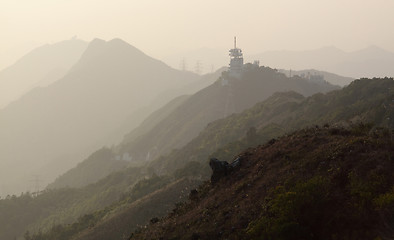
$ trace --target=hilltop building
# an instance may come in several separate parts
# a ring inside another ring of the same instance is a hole
[[[242,78],[241,77],[244,65],[244,62],[242,50],[236,46],[236,37],[234,37],[234,48],[229,50],[230,62],[229,67],[228,74],[224,75],[222,75],[221,80],[222,86],[226,86],[230,84],[231,80],[238,79]]]
[[[241,76],[243,66],[244,62],[242,50],[236,47],[236,37],[234,37],[234,48],[229,50],[230,61],[229,68],[229,74],[231,77],[239,79]]]

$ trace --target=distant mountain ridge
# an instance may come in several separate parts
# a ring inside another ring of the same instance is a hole
[[[24,94],[36,87],[44,87],[64,76],[67,72],[79,59],[87,47],[89,43],[78,39],[72,39],[52,44],[47,44],[33,50],[24,56],[12,65],[0,71],[0,109],[4,107],[11,102],[16,100]]]
[[[134,111],[150,104],[161,94],[161,105],[178,95],[188,93],[191,89],[195,90],[201,77],[193,73],[180,71],[170,68],[162,62],[149,57],[134,47],[119,39],[115,39],[107,42],[96,39],[91,42],[77,64],[61,79],[44,88],[39,88],[30,92],[0,111],[0,158],[5,160],[0,163],[1,181],[5,183],[3,187],[3,194],[13,190],[19,192],[28,190],[29,174],[35,173],[41,175],[42,180],[41,185],[47,183],[95,150],[107,144],[111,144],[121,137],[126,131],[130,131],[133,126],[123,124]],[[14,188],[6,185],[18,181],[18,186]],[[127,130],[119,131],[119,126],[125,126]],[[16,180],[17,176],[24,175],[25,179]],[[17,167],[22,165],[26,167],[23,170]],[[170,90],[177,90],[169,93],[162,94]],[[114,135],[114,131],[121,132]]]
[[[386,156],[392,151],[390,133],[394,126],[388,119],[394,117],[394,106],[392,102],[394,95],[394,79],[362,79],[355,81],[344,89],[323,94],[319,93],[306,98],[296,92],[277,93],[239,114],[234,114],[211,123],[194,139],[185,146],[148,164],[147,169],[153,169],[175,178],[208,179],[211,173],[208,163],[210,156],[231,162],[239,156],[243,161],[240,168],[250,169],[259,166],[261,176],[247,170],[240,176],[236,173],[221,182],[219,187],[203,184],[194,195],[190,195],[191,204],[179,204],[163,221],[159,221],[162,214],[145,213],[151,217],[152,221],[146,221],[147,227],[139,230],[133,219],[146,215],[132,215],[139,208],[131,204],[130,208],[113,215],[109,218],[102,218],[94,228],[86,228],[80,233],[72,236],[79,240],[98,239],[111,239],[121,235],[136,227],[134,239],[147,239],[164,236],[170,239],[182,232],[182,236],[197,233],[207,239],[215,239],[218,233],[214,223],[210,221],[211,217],[218,219],[228,218],[220,212],[216,215],[203,215],[208,218],[200,224],[192,224],[187,227],[188,221],[178,229],[178,218],[175,225],[173,219],[184,213],[191,217],[189,211],[202,210],[206,213],[220,209],[223,204],[227,205],[232,211],[249,199],[254,199],[244,204],[245,208],[231,219],[241,224],[245,219],[256,220],[249,211],[251,205],[259,207],[253,203],[265,200],[258,194],[266,194],[264,186],[276,187],[278,180],[268,180],[256,190],[253,183],[248,181],[257,177],[271,176],[275,179],[292,179],[295,167],[285,167],[293,163],[304,173],[296,175],[303,180],[310,180],[309,176],[313,176],[322,169],[328,174],[334,173],[332,167],[343,163],[342,156],[347,155],[346,162],[355,162],[349,168],[359,169],[369,165],[370,159],[364,155],[375,156],[372,161],[387,166],[393,163]],[[392,181],[390,168],[382,168],[373,164],[370,177],[376,169],[385,169],[384,178]],[[208,210],[200,205],[196,206],[194,201],[205,201],[207,198],[211,204]],[[245,196],[244,188],[258,191]],[[268,156],[272,156],[271,161],[258,164]],[[333,160],[337,162],[329,167],[323,164]],[[219,226],[231,232],[231,226],[227,225]],[[275,150],[264,152],[265,148],[274,146]],[[271,162],[274,166],[271,173],[267,173]],[[229,188],[237,191],[228,196]],[[145,198],[141,203],[151,202],[150,198]],[[62,234],[62,232],[51,231],[51,234]],[[202,219],[200,215],[195,218],[197,222]],[[257,164],[249,164],[251,159]],[[197,229],[191,233],[187,229]],[[362,122],[369,122],[376,125],[366,124]],[[246,224],[239,229],[247,228]],[[305,163],[305,159],[313,161]],[[337,170],[345,169],[337,166]],[[248,184],[242,184],[244,179]],[[338,203],[334,206],[344,206]],[[261,211],[256,209],[256,215]],[[249,130],[254,127],[255,132]],[[357,228],[357,224],[350,226]],[[259,145],[257,148],[250,148]]]
[[[121,156],[125,154],[131,158],[131,165],[140,164],[154,160],[184,146],[193,139],[211,122],[242,111],[267,98],[276,91],[284,91],[293,90],[309,96],[318,92],[325,92],[340,88],[324,82],[318,83],[308,81],[299,77],[288,78],[283,74],[269,68],[253,66],[251,64],[246,65],[243,78],[228,85],[223,86],[220,78],[213,84],[188,97],[180,102],[178,100],[174,100],[168,104],[162,109],[151,116],[140,126],[125,136],[124,140],[114,149],[114,154]],[[69,171],[58,178],[50,187],[55,188],[67,186],[74,187],[79,185],[73,185],[74,179],[79,179],[84,176],[74,176],[73,172]],[[228,72],[223,72],[224,78]],[[75,173],[80,171],[74,170]]]
[[[247,57],[260,60],[261,64],[277,68],[298,70],[309,69],[313,68],[322,71],[326,71],[348,77],[357,78],[368,77],[366,78],[379,77],[390,77],[394,76],[394,70],[392,67],[394,64],[394,53],[385,50],[376,46],[372,46],[356,51],[350,52],[346,52],[332,46],[314,50],[304,51],[270,51],[259,54],[254,54]],[[339,84],[342,86],[346,84]]]
[[[103,148],[93,153],[86,159],[73,168],[56,178],[57,179],[46,187],[49,189],[55,189],[67,187],[83,187],[96,182],[113,172],[122,170],[127,167],[131,167],[133,159],[123,160],[123,154],[120,154],[114,149]],[[124,137],[124,141],[131,141],[151,130],[156,124],[165,118],[177,107],[190,97],[189,95],[182,95],[172,100],[161,108],[155,111],[142,122],[140,126],[134,129]],[[128,154],[126,156],[130,157]]]
[[[275,166],[277,161],[285,161],[277,167],[283,167],[283,171],[276,168],[268,176],[281,178],[283,173],[290,174],[285,176],[292,180],[294,167],[288,168],[289,160],[297,159],[301,162],[295,162],[305,174],[297,175],[301,178],[315,174],[317,170],[310,170],[319,163],[324,162],[326,158],[335,159],[342,163],[343,156],[346,155],[345,161],[354,161],[354,165],[342,165],[357,169],[364,168],[371,159],[364,154],[385,156],[392,151],[390,136],[394,126],[390,119],[394,118],[394,105],[392,101],[394,94],[394,79],[384,79],[359,79],[343,89],[323,94],[319,93],[307,98],[294,92],[278,93],[239,114],[235,114],[211,123],[194,139],[182,148],[151,162],[148,167],[167,174],[183,177],[208,179],[210,172],[208,162],[209,156],[230,162],[239,157],[243,160],[241,166],[250,167],[249,160],[253,155],[257,167],[267,169],[268,163],[258,164],[262,159],[266,159],[267,155],[272,157],[271,163]],[[162,221],[145,222],[149,227],[136,230],[133,239],[148,239],[160,236],[171,238],[198,233],[206,239],[213,239],[218,233],[214,223],[209,220],[213,215],[206,216],[208,225],[198,223],[190,225],[189,211],[199,210],[214,211],[227,202],[230,209],[236,209],[239,204],[234,205],[234,197],[238,195],[240,204],[250,198],[241,190],[248,184],[233,182],[251,179],[258,175],[248,170],[244,173],[250,177],[241,177],[236,173],[220,184],[219,188],[208,184],[202,185],[196,194],[190,195],[191,203],[184,205],[180,204]],[[101,221],[101,229],[87,229],[76,239],[100,239],[96,233],[102,233],[103,237],[116,236],[135,225],[130,221],[125,223],[120,216]],[[264,201],[264,197],[253,199],[254,193],[248,193],[253,200],[245,204],[245,211],[239,216],[234,216],[233,220],[240,223],[251,217],[249,210],[250,204],[259,201]],[[393,166],[388,157],[373,157],[374,162],[389,166],[384,173],[385,178],[394,183],[390,173]],[[208,210],[200,205],[196,206],[194,201],[199,199],[205,201],[204,199],[214,199]],[[188,215],[185,225],[179,226],[173,222],[182,222],[182,214]],[[265,193],[261,188],[277,181],[268,181],[255,191]],[[104,231],[115,224],[120,232]],[[221,225],[221,229],[226,229],[231,236],[231,226]],[[305,164],[304,158],[318,162],[315,164]],[[276,146],[276,151],[263,151],[272,145]],[[226,215],[219,212],[214,218],[221,219]],[[230,195],[225,194],[234,187],[236,192]],[[389,186],[385,190],[387,194],[392,194]],[[218,202],[223,193],[226,200]],[[249,134],[252,127],[256,128],[254,134]],[[250,147],[269,142],[254,149]],[[381,225],[377,224],[373,228],[375,232]],[[267,176],[266,171],[262,171],[260,176]],[[372,163],[372,169],[381,167]],[[197,215],[196,222],[201,221],[201,216]],[[290,134],[293,130],[305,128],[294,133]],[[369,139],[363,144],[360,138]],[[284,149],[294,149],[284,153]],[[389,233],[387,227],[384,236]],[[349,224],[355,228],[360,226]],[[326,172],[332,174],[332,169]],[[192,232],[187,229],[197,229]],[[342,166],[336,170],[343,170]],[[221,192],[213,196],[216,191]],[[241,229],[249,226],[245,224]],[[382,150],[375,151],[377,147]],[[336,141],[340,138],[341,142]]]
[[[394,77],[394,71],[392,67],[394,64],[394,53],[374,45],[355,51],[346,52],[334,46],[329,46],[311,50],[298,51],[284,50],[275,50],[258,53],[244,52],[244,57],[247,62],[252,62],[259,59],[261,65],[268,66],[272,68],[300,71],[307,69],[314,69],[317,71],[324,71],[355,79],[365,77],[369,78],[378,77]],[[225,50],[203,48],[192,51],[175,54],[162,59],[178,69],[183,58],[188,65],[188,69],[194,69],[197,60],[202,60],[201,63],[208,69],[211,65],[210,59],[214,60],[216,66],[228,66],[226,58],[221,57],[220,52],[227,51]],[[349,84],[348,80],[343,82],[330,82],[333,84],[343,86]]]
[[[263,67],[257,68],[250,66],[251,68],[245,71],[244,76],[239,81],[235,81],[231,86],[222,86],[220,79],[208,87],[200,91],[188,99],[165,119],[154,127],[151,131],[131,142],[125,141],[120,145],[122,151],[128,152],[138,160],[144,160],[148,155],[151,160],[161,155],[165,155],[174,148],[179,148],[183,146],[199,134],[200,131],[209,123],[213,121],[241,111],[252,106],[258,102],[266,99],[271,94],[277,91],[292,90],[299,92],[308,96],[317,92],[326,92],[338,88],[327,83],[312,83],[298,77],[290,79],[272,69]]]
[[[192,140],[182,148],[174,151],[148,164],[158,172],[174,172],[182,166],[186,166],[195,160],[201,164],[207,161],[208,157],[214,157],[224,160],[231,161],[235,154],[245,149],[300,128],[328,124],[347,126],[359,123],[371,123],[379,127],[394,128],[394,102],[394,81],[391,77],[381,79],[361,79],[353,81],[350,85],[342,89],[329,92],[325,94],[318,93],[309,97],[305,97],[293,91],[284,93],[276,93],[265,100],[242,112],[212,122],[208,125]],[[205,175],[208,169],[201,169],[200,174]]]
[[[56,239],[100,239],[96,233],[109,239],[123,233],[129,233],[139,225],[148,224],[148,219],[152,218],[152,223],[157,222],[153,217],[160,217],[165,209],[170,212],[174,205],[160,206],[159,211],[149,211],[158,207],[155,197],[173,195],[173,200],[166,198],[166,203],[178,201],[179,197],[190,192],[190,188],[183,188],[180,194],[165,189],[183,179],[194,179],[200,181],[209,178],[211,171],[208,164],[209,156],[230,162],[246,149],[270,141],[270,145],[279,141],[277,139],[269,141],[285,134],[286,146],[298,149],[292,142],[296,139],[297,146],[309,148],[306,154],[301,154],[297,151],[293,151],[294,155],[277,154],[283,161],[289,161],[289,157],[294,156],[302,157],[311,154],[319,160],[332,156],[342,156],[331,144],[320,149],[319,144],[328,142],[337,143],[334,138],[341,137],[346,144],[343,153],[352,155],[352,146],[358,146],[364,151],[371,148],[365,148],[363,144],[377,144],[378,148],[387,149],[382,140],[390,136],[390,132],[384,131],[380,127],[388,127],[391,131],[394,126],[392,121],[387,120],[394,118],[394,79],[362,79],[355,81],[343,89],[323,94],[319,93],[306,98],[296,92],[276,93],[267,99],[244,111],[210,123],[200,134],[185,146],[144,166],[127,168],[113,173],[97,182],[81,189],[72,188],[47,190],[36,199],[25,195],[18,197],[0,200],[1,213],[0,218],[1,236],[14,236],[30,229],[30,234],[37,233],[38,229],[51,229],[48,233],[38,234],[35,240]],[[327,141],[312,136],[323,128],[323,138],[328,133]],[[309,127],[293,137],[287,133],[303,127]],[[341,130],[340,125],[353,126],[353,130]],[[102,156],[110,155],[114,153],[107,150],[101,151]],[[357,124],[361,121],[370,122],[377,126],[372,128],[370,124]],[[311,148],[320,153],[322,158],[314,156]],[[356,136],[367,136],[365,142]],[[64,219],[72,219],[73,224],[68,224]],[[86,164],[97,162],[93,157]],[[87,214],[77,221],[78,214]],[[38,211],[36,215],[31,215],[32,210]],[[307,171],[309,175],[316,171]],[[155,173],[164,173],[159,177]],[[234,199],[227,195],[225,199]],[[333,151],[324,152],[325,148]],[[109,205],[106,209],[97,210]],[[136,218],[143,221],[135,222]],[[50,203],[48,199],[56,200]],[[302,166],[316,166],[307,164]],[[374,148],[369,153],[373,154]],[[236,186],[242,188],[242,184]],[[306,141],[311,141],[311,145]]]
[[[334,85],[340,86],[344,86],[350,84],[354,79],[353,78],[340,76],[336,74],[323,71],[320,71],[313,69],[298,70],[298,71],[294,70],[290,70],[280,69],[279,71],[286,74],[288,76],[292,75],[293,76],[298,75],[309,80],[314,81],[322,81],[320,80],[326,81]],[[324,79],[319,79],[320,75]]]

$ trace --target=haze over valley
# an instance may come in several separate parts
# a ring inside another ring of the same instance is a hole
[[[392,26],[394,3],[382,0],[372,2],[346,1],[244,1],[133,1],[49,1],[5,0],[0,6],[0,26],[3,32],[0,50],[0,240],[94,240],[177,239],[394,239],[394,51]]]

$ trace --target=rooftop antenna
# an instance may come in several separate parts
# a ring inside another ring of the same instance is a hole
[[[236,36],[234,36],[234,49],[236,49]]]

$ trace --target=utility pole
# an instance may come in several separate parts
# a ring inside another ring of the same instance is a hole
[[[195,71],[199,76],[202,72],[202,63],[198,60],[196,62]]]
[[[186,71],[187,70],[187,66],[186,63],[185,58],[183,58],[180,63],[180,68],[182,71]]]

